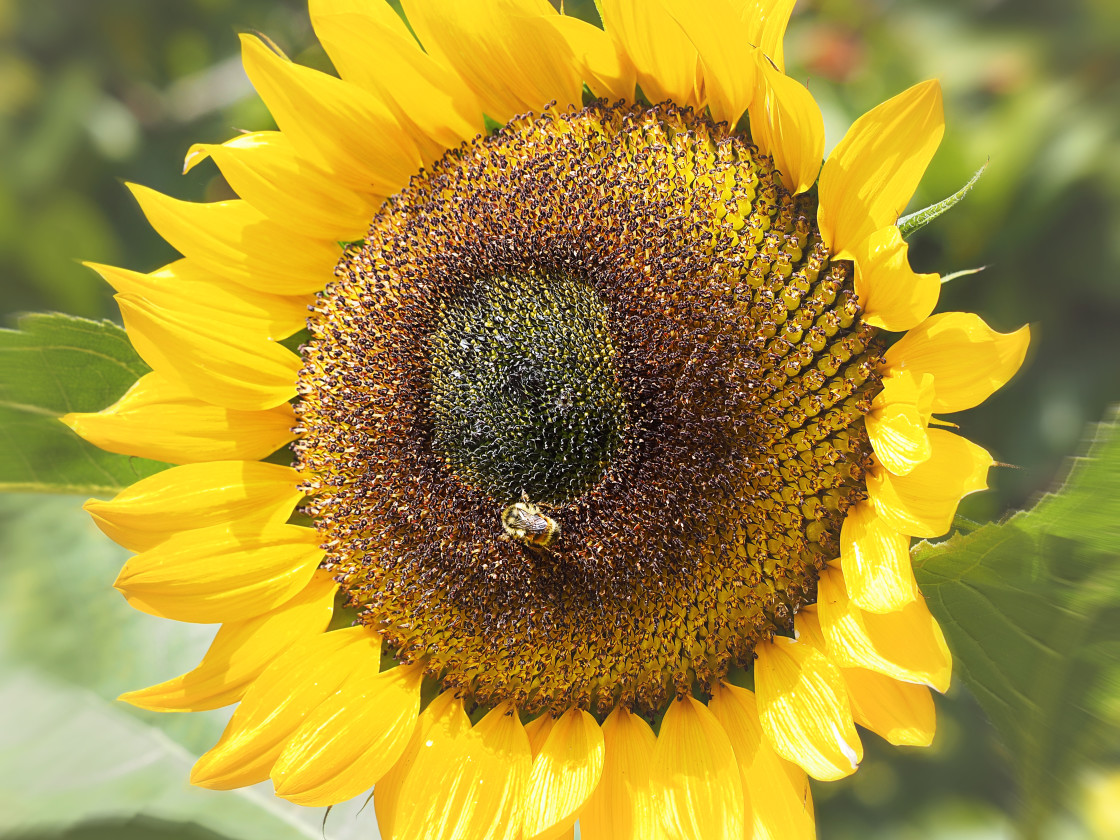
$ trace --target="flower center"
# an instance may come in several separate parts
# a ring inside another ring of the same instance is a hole
[[[431,406],[434,448],[455,476],[492,497],[515,502],[523,492],[535,502],[554,504],[571,501],[599,480],[622,439],[626,410],[615,367],[607,310],[589,282],[561,274],[541,274],[512,277],[488,277],[479,281],[439,314],[430,340],[432,361]]]
[[[526,713],[577,706],[604,712],[619,704],[654,713],[677,694],[707,689],[733,666],[750,668],[755,644],[789,628],[796,610],[814,600],[818,571],[839,554],[839,530],[847,509],[862,498],[871,452],[862,419],[879,387],[876,331],[860,321],[848,261],[833,262],[816,228],[815,198],[786,194],[771,162],[743,137],[686,109],[596,106],[517,118],[500,131],[450,151],[390,200],[373,220],[366,240],[346,253],[312,315],[300,383],[298,461],[332,570],[363,623],[379,631],[401,660],[424,662],[427,674],[485,707],[509,700]]]

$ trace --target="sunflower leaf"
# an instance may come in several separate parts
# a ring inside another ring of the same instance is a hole
[[[1023,836],[1040,837],[1046,818],[1061,806],[1078,781],[1078,770],[1094,762],[1115,759],[1118,749],[1116,696],[1120,670],[1120,429],[1114,417],[1097,427],[1088,455],[1076,461],[1064,486],[1031,509],[1008,519],[936,544],[922,543],[914,549],[915,571],[931,608],[949,639],[958,675],[979,701],[1005,743],[1019,787]]]
[[[104,452],[80,439],[57,419],[70,411],[98,411],[115,402],[148,368],[129,344],[124,331],[110,322],[86,320],[58,313],[24,315],[15,330],[0,330],[0,490],[111,495],[140,478],[165,468],[167,464]]]
[[[900,218],[897,224],[900,234],[905,239],[946,212],[962,200],[971,190],[975,185],[988,166],[988,161],[984,164],[961,189],[947,198],[932,205]]]

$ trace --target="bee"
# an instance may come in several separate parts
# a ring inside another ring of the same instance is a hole
[[[501,524],[504,532],[502,539],[516,539],[533,548],[547,548],[555,543],[560,534],[560,524],[542,513],[539,507],[531,503],[527,493],[523,491],[519,501],[508,506],[501,512]]]

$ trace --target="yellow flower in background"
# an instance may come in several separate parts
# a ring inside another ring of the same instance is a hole
[[[556,838],[626,838],[813,837],[808,776],[829,781],[854,773],[863,755],[856,723],[896,744],[929,745],[935,729],[931,692],[948,688],[951,657],[909,568],[909,538],[946,534],[960,498],[985,487],[990,455],[932,418],[976,406],[1013,376],[1027,351],[1027,328],[1002,336],[970,313],[935,314],[939,276],[913,273],[896,224],[944,133],[939,86],[917,84],[859,118],[823,165],[822,115],[804,85],[784,75],[782,44],[790,0],[603,0],[604,30],[555,12],[545,0],[404,0],[409,26],[382,0],[310,0],[312,23],[341,79],[296,65],[259,37],[243,36],[244,66],[280,128],[190,149],[187,169],[211,159],[241,199],[198,205],[132,186],[149,222],[184,258],[150,274],[94,266],[115,289],[129,337],[152,371],[106,411],[63,418],[81,436],[105,449],[179,464],[87,508],[107,535],[134,552],[115,584],[134,607],[157,616],[222,626],[197,669],[123,698],[143,708],[187,712],[240,703],[219,743],[194,766],[193,783],[223,790],[271,779],[279,796],[307,806],[331,805],[370,790],[385,838]],[[354,609],[354,627],[329,629],[337,603]],[[298,353],[282,343],[308,327]]]

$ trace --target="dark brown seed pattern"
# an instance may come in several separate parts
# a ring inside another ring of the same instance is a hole
[[[874,329],[861,322],[848,262],[832,262],[815,226],[815,197],[787,195],[770,163],[747,139],[684,108],[594,105],[583,110],[526,116],[447,154],[384,205],[364,242],[349,249],[313,311],[300,381],[298,461],[332,570],[364,623],[382,633],[402,661],[424,661],[427,674],[486,707],[508,700],[527,713],[578,706],[603,713],[618,704],[654,713],[674,696],[708,688],[734,665],[750,668],[756,643],[790,627],[795,610],[814,599],[818,570],[838,555],[843,512],[862,497],[871,450],[861,421],[880,385],[874,371],[881,354]],[[558,541],[546,550],[503,539],[499,516],[519,481],[548,496],[545,474],[559,477],[546,514],[562,526]],[[456,373],[488,379],[489,402],[448,384]],[[554,471],[528,440],[581,461],[577,469]],[[482,460],[470,430],[484,427],[490,450]],[[503,441],[499,432],[507,415],[523,423]],[[454,350],[468,333],[483,356]],[[500,333],[517,351],[487,351]],[[570,387],[591,377],[593,388]]]

